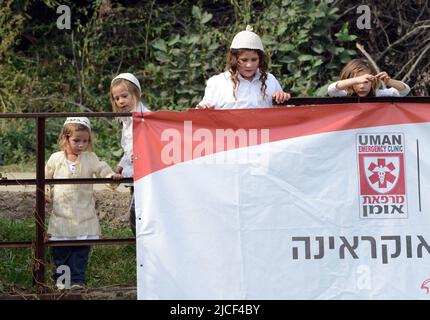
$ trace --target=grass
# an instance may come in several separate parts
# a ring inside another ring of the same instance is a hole
[[[29,162],[27,163],[23,163],[11,164],[0,166],[0,173],[15,172],[36,172],[36,166],[35,162]]]
[[[87,286],[90,288],[96,288],[112,286],[136,286],[136,262],[135,258],[136,254],[135,245],[103,245],[101,246],[93,246],[91,250],[87,275]],[[19,290],[28,291],[34,290],[32,283],[31,262],[31,258],[34,253],[32,248],[20,248],[8,249],[0,248],[0,292],[9,288],[15,288]],[[35,230],[34,221],[31,217],[19,220],[5,219],[0,219],[0,241],[28,241],[35,239]],[[129,228],[112,228],[106,221],[102,225],[102,233],[104,238],[128,238],[133,236]],[[55,270],[55,266],[53,262],[51,251],[47,249],[46,254],[46,269],[45,277],[47,285],[54,286],[51,276]]]

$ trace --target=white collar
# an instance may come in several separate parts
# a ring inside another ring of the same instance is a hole
[[[259,81],[261,74],[260,70],[258,68],[253,78],[250,82]],[[238,79],[239,78],[241,80],[246,81],[250,81],[246,79],[239,73]]]
[[[149,110],[145,107],[141,101],[139,101],[139,102],[135,109],[129,112],[132,112],[130,113],[137,112],[145,112]],[[132,117],[119,117],[119,119],[123,122],[130,122],[132,121]]]

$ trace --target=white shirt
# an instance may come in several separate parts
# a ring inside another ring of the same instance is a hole
[[[52,212],[49,221],[48,229],[47,233],[55,237],[59,240],[65,237],[73,237],[71,239],[82,236],[99,236],[101,232],[100,227],[95,208],[94,190],[92,184],[67,184],[63,185],[57,185],[47,186],[47,194],[50,198],[52,202]],[[98,159],[97,155],[93,152],[85,151],[78,155],[76,162],[76,172],[74,177],[68,166],[65,151],[59,151],[50,156],[45,167],[45,179],[72,178],[93,178],[91,177],[108,178],[115,174],[107,163]]]
[[[272,107],[272,94],[279,91],[282,91],[282,88],[274,76],[270,73],[267,74],[266,85],[266,96],[263,98],[260,91],[261,89],[261,83],[259,79],[261,74],[258,69],[254,77],[251,81],[246,80],[240,74],[238,78],[239,82],[236,92],[236,99],[234,99],[233,92],[234,83],[231,79],[231,75],[229,71],[216,75],[208,79],[204,97],[202,101],[198,104],[211,104],[215,106],[215,109],[233,109],[256,108],[263,108]]]
[[[411,89],[410,88],[407,84],[402,82],[402,83],[405,87],[405,89],[400,91],[394,88],[382,89],[377,89],[375,93],[376,98],[377,97],[401,97],[405,96],[409,93]],[[339,81],[330,84],[327,90],[328,95],[331,97],[343,97],[348,95],[346,90],[341,90],[336,87],[336,86]]]
[[[124,153],[118,165],[122,167],[123,169],[122,173],[123,177],[133,177],[133,164],[132,160],[133,150],[133,122],[132,117],[121,117],[119,118],[122,123],[123,127],[122,126],[121,145]],[[134,112],[146,112],[151,111],[146,107],[145,107],[140,101],[139,104]]]
[[[69,169],[71,172],[73,177],[76,176],[76,162],[74,162],[72,161],[67,159],[66,161]]]

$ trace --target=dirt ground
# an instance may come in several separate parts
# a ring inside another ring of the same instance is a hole
[[[124,227],[128,226],[128,210],[130,198],[129,192],[123,192],[107,190],[102,190],[98,191],[95,191],[96,205],[97,213],[101,221],[108,220],[113,227]],[[35,209],[35,191],[0,191],[0,218],[7,218],[20,219],[33,216]],[[46,208],[46,215],[48,218],[49,207],[48,205]]]

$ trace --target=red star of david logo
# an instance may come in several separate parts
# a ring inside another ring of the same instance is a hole
[[[372,172],[373,173],[370,177],[369,175],[369,180],[372,184],[379,183],[379,188],[387,188],[387,182],[393,183],[395,181],[396,177],[392,174],[391,173],[395,168],[394,164],[391,162],[387,165],[384,158],[378,158],[377,161],[377,165],[373,162],[369,165],[368,170]]]

